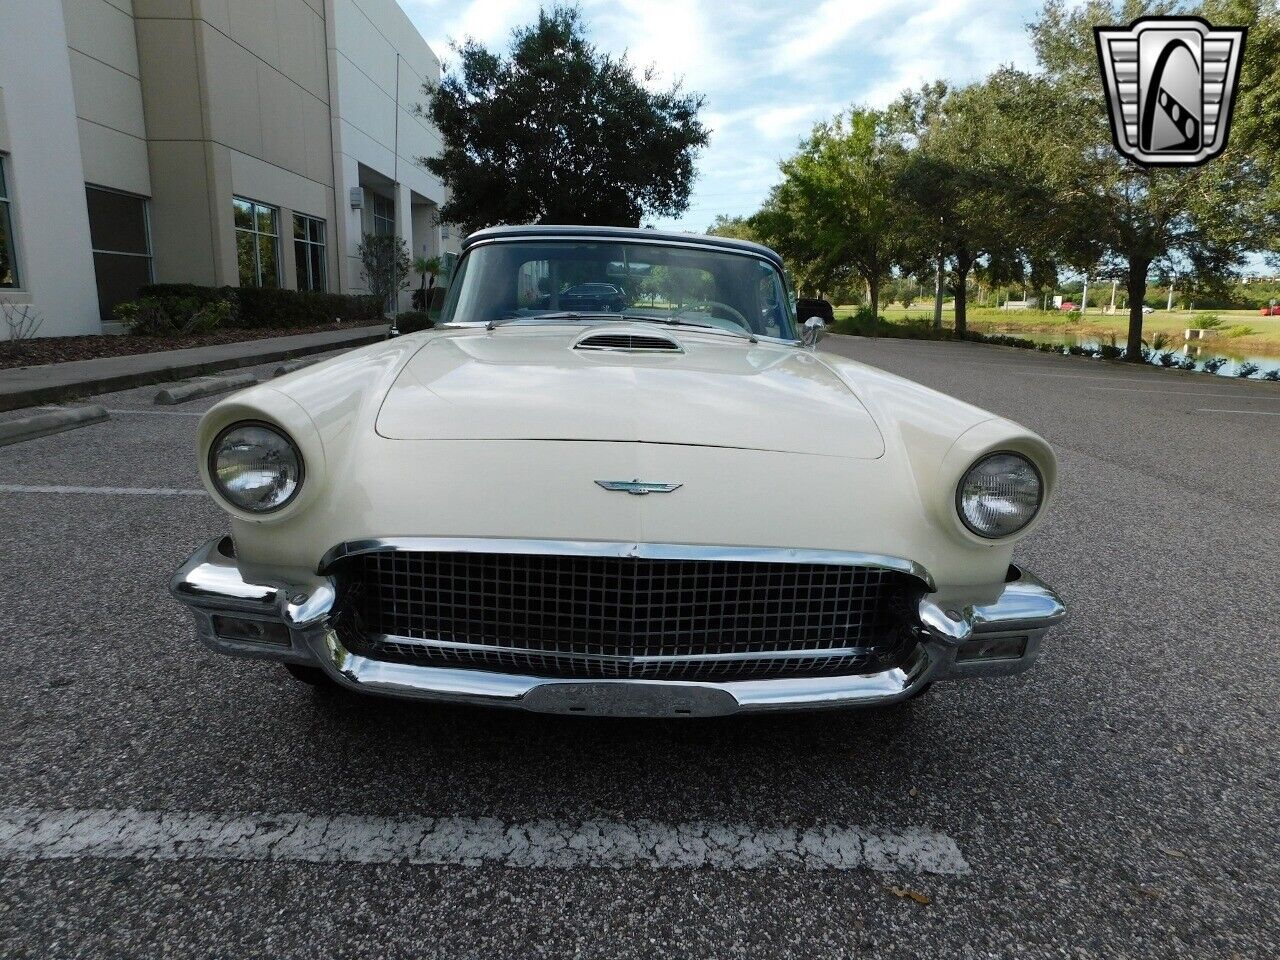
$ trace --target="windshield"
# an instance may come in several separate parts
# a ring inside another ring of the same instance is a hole
[[[529,241],[485,244],[472,249],[464,257],[454,277],[442,312],[441,323],[489,323],[558,314],[617,315],[621,319],[649,319],[794,340],[793,311],[780,273],[771,263],[750,255],[712,249],[694,249],[658,244],[600,241]]]

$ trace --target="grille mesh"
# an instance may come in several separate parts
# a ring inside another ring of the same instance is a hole
[[[900,664],[913,643],[901,628],[896,604],[908,591],[909,578],[881,568],[817,564],[473,553],[385,552],[350,557],[342,571],[348,614],[344,640],[354,651],[378,659],[559,677],[729,680],[768,677],[831,675],[872,672]]]
[[[584,338],[575,345],[575,349],[600,350],[638,351],[648,352],[653,351],[680,352],[682,348],[674,341],[664,337],[635,334],[615,333],[611,334],[597,334]]]

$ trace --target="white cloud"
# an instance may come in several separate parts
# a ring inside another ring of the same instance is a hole
[[[1028,68],[1035,62],[1024,26],[1038,8],[1040,0],[991,3],[986,0],[792,0],[783,4],[752,0],[578,0],[592,37],[600,48],[616,55],[626,50],[638,72],[652,63],[660,73],[655,83],[664,87],[682,77],[688,90],[706,95],[702,120],[712,133],[709,146],[700,156],[690,211],[683,219],[663,224],[702,230],[719,213],[735,215],[753,212],[778,178],[777,162],[791,152],[813,124],[855,103],[882,107],[904,90],[937,78],[966,83],[1009,61]],[[544,0],[399,0],[438,54],[448,57],[447,38],[473,37],[494,49],[505,49],[511,29],[532,22]]]
[[[897,5],[893,0],[824,0],[816,9],[804,14],[797,13],[793,20],[796,26],[784,32],[784,40],[774,48],[772,58],[777,72],[784,72],[813,61],[818,57],[844,47],[843,53],[857,55],[857,40],[851,36],[861,25],[890,10]]]

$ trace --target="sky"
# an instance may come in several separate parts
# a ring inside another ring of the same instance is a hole
[[[931,2],[883,0],[579,0],[593,43],[616,56],[626,52],[636,69],[654,64],[662,87],[680,79],[686,89],[706,95],[702,119],[711,132],[709,146],[700,152],[689,209],[681,218],[655,221],[656,226],[703,232],[718,215],[753,214],[778,178],[778,162],[790,154],[813,125],[852,105],[885,106],[901,91],[935,79],[963,82],[979,78],[1001,65],[1034,66],[1034,57],[1025,28],[1040,7],[1038,0],[935,0]],[[512,29],[535,20],[540,0],[398,0],[448,69],[451,60],[450,41],[473,37],[492,49],[506,50]]]

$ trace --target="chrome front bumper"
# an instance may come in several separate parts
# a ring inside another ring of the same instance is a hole
[[[873,706],[909,699],[934,680],[1005,675],[1021,672],[1035,662],[1044,631],[1066,619],[1065,605],[1053,591],[1030,574],[1011,566],[1006,584],[994,602],[938,605],[928,593],[918,605],[917,647],[906,665],[877,673],[837,677],[793,678],[723,682],[695,682],[652,680],[576,680],[385,662],[360,656],[346,649],[332,623],[337,594],[333,580],[319,576],[310,584],[247,581],[240,573],[229,536],[203,546],[174,574],[170,592],[194,614],[197,636],[213,650],[229,655],[318,666],[338,684],[360,692],[421,699],[516,707],[536,712],[651,717],[728,715],[734,713]]]

